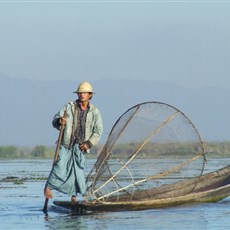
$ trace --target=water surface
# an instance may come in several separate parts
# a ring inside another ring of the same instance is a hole
[[[76,215],[67,210],[54,206],[50,200],[49,205],[49,210],[47,215],[42,212],[42,208],[44,203],[43,190],[45,179],[48,175],[52,164],[52,160],[5,160],[0,162],[0,229],[92,229],[172,229],[229,229],[230,223],[230,197],[218,203],[199,204],[193,205],[186,205],[167,208],[146,210],[142,211],[106,212],[81,215]],[[226,160],[209,162],[206,172],[212,171],[226,164]],[[66,195],[54,192],[54,199],[65,200],[70,199]],[[88,160],[89,169],[93,163],[93,160]],[[4,181],[3,178],[8,178],[8,181]]]

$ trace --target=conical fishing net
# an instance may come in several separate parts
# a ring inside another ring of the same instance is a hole
[[[86,197],[87,200],[97,200],[102,202],[111,201],[129,201],[170,197],[187,194],[192,192],[196,185],[197,178],[202,174],[205,160],[204,149],[204,145],[197,130],[191,121],[181,112],[172,106],[158,102],[147,102],[135,106],[126,111],[117,121],[113,127],[103,148],[93,168],[87,177],[87,181],[88,187]],[[183,186],[183,181],[189,178],[193,179],[190,185]]]

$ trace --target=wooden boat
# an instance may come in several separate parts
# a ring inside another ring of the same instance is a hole
[[[125,196],[117,202],[113,196],[105,202],[96,200],[90,202],[86,201],[78,202],[74,203],[66,201],[54,201],[54,204],[71,210],[80,213],[96,211],[120,211],[141,210],[174,206],[176,205],[189,204],[211,202],[216,202],[222,200],[230,195],[230,166],[228,166],[213,172],[205,174],[197,178],[187,179],[177,183],[168,185],[164,185],[160,187],[143,191],[135,192],[134,196],[132,200],[127,200]]]
[[[206,160],[205,153],[205,146],[197,129],[188,117],[178,109],[165,103],[157,102],[144,102],[136,105],[129,109],[119,117],[112,128],[107,140],[100,153],[97,160],[86,178],[87,184],[86,200],[81,202],[54,201],[54,204],[74,211],[79,213],[101,211],[117,211],[140,210],[167,207],[184,204],[189,204],[205,202],[216,202],[230,196],[230,166],[203,175]],[[146,156],[147,163],[142,156]]]

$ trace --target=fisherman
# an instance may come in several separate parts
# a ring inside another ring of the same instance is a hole
[[[83,195],[86,191],[86,185],[84,172],[85,166],[85,154],[90,151],[90,149],[98,143],[102,134],[103,128],[102,120],[100,112],[97,107],[90,103],[94,92],[90,83],[86,82],[81,82],[74,93],[77,93],[78,97],[77,101],[70,102],[61,108],[59,112],[55,115],[52,123],[54,127],[60,130],[61,125],[65,127],[63,133],[57,161],[54,164],[47,181],[44,190],[44,196],[48,199],[52,198],[52,194],[51,190],[55,190],[70,195],[72,203],[77,201],[76,197],[78,193]]]

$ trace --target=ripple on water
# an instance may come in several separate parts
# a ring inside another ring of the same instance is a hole
[[[227,229],[230,225],[230,220],[228,217],[230,213],[230,199],[228,198],[218,203],[203,204],[195,205],[187,205],[175,207],[151,210],[127,212],[114,212],[94,213],[80,216],[74,214],[67,210],[58,208],[52,204],[52,201],[49,202],[49,210],[47,215],[41,211],[44,204],[43,190],[45,182],[45,177],[48,176],[51,166],[51,161],[19,161],[8,161],[8,164],[4,163],[4,170],[0,160],[0,179],[12,176],[23,178],[29,178],[34,176],[44,178],[40,180],[26,180],[21,184],[16,184],[13,182],[0,182],[0,229],[81,229],[126,229],[181,229]],[[55,199],[63,200],[64,199],[69,200],[69,196],[54,192]],[[10,171],[10,176],[5,173]]]

